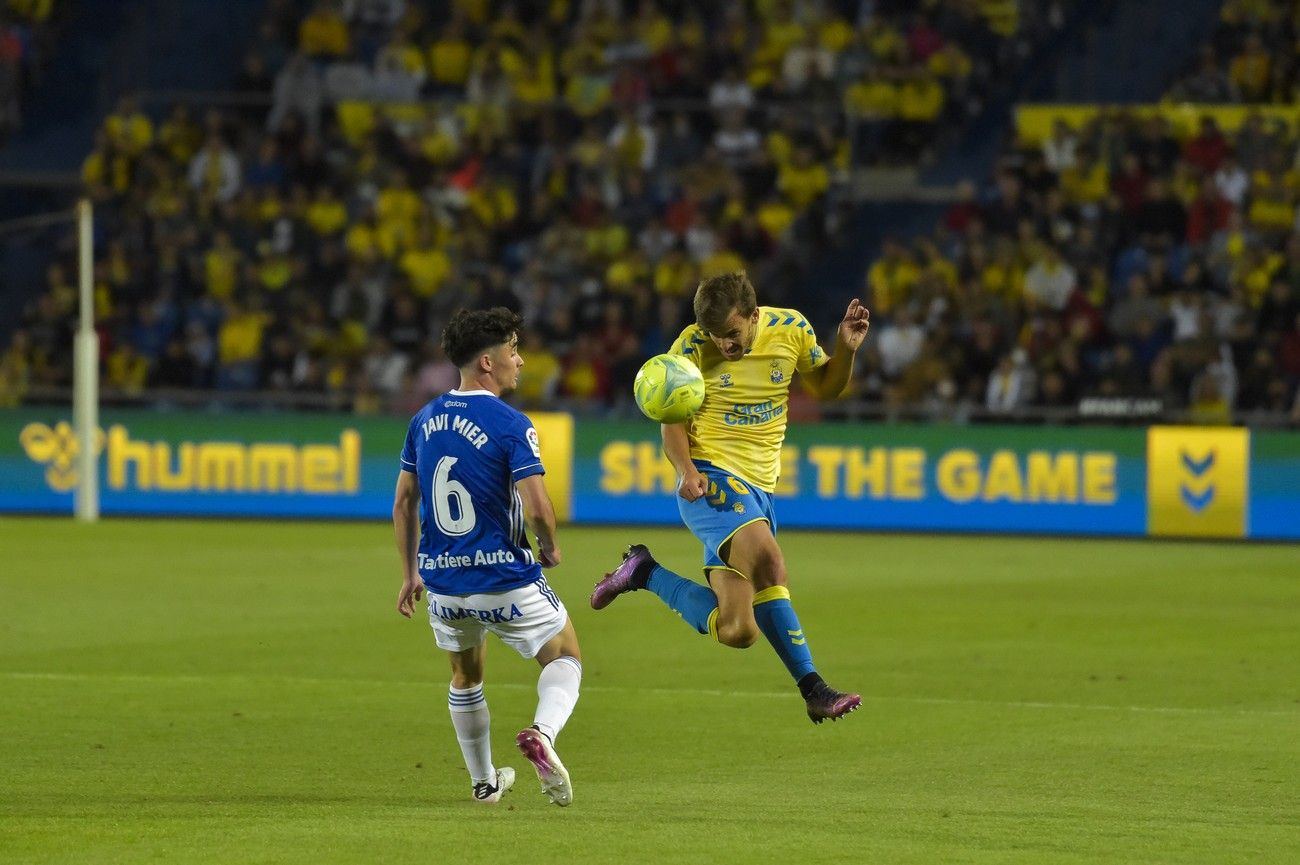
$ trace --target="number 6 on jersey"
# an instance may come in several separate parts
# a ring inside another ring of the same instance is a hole
[[[458,462],[458,457],[444,456],[436,464],[432,487],[432,500],[434,508],[434,518],[440,530],[448,536],[462,536],[473,530],[476,520],[476,516],[471,495],[465,485],[450,477],[451,468]],[[454,516],[451,504],[454,499],[457,516]]]

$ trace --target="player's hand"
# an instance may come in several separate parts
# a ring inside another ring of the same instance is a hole
[[[538,563],[544,568],[551,568],[560,564],[562,558],[561,553],[558,547],[547,549],[539,547],[538,556]]]
[[[406,577],[403,581],[398,597],[397,610],[404,617],[411,618],[415,605],[422,597],[424,588],[422,581],[417,578]]]
[[[861,304],[858,298],[854,298],[850,303],[845,315],[838,328],[837,335],[839,342],[851,351],[856,351],[864,341],[869,329],[869,310]]]
[[[707,492],[708,484],[707,478],[697,470],[690,468],[682,477],[678,489],[678,494],[688,502],[693,502],[704,496]]]

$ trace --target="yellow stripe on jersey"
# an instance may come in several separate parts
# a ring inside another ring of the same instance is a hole
[[[700,368],[705,381],[706,396],[700,411],[687,423],[692,457],[709,462],[768,492],[774,492],[780,469],[780,454],[786,427],[790,383],[795,372],[805,373],[824,365],[829,358],[817,343],[814,329],[797,310],[761,306],[754,345],[740,361],[727,361],[698,324],[687,327],[675,341],[669,352],[684,356]]]

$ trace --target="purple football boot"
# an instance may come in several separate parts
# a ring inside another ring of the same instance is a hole
[[[543,793],[555,804],[562,807],[570,805],[573,799],[573,792],[569,774],[555,750],[549,738],[533,726],[519,732],[516,737],[516,743],[520,751],[533,765],[537,773]]]
[[[590,604],[593,609],[599,610],[605,608],[618,596],[624,593],[645,588],[650,573],[657,564],[645,546],[640,544],[632,544],[623,555],[623,561],[613,572],[608,574],[596,584],[590,599]]]
[[[816,725],[827,719],[835,721],[860,707],[862,701],[860,695],[840,692],[821,682],[806,700],[808,718]]]

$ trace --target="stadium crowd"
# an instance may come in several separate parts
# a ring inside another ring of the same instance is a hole
[[[55,0],[7,0],[0,8],[0,147],[21,126],[23,102],[48,56],[53,33],[51,17],[55,9]]]
[[[935,0],[917,12],[909,2],[583,2],[408,3],[403,0],[270,0],[234,87],[243,94],[269,96],[267,106],[197,112],[182,104],[156,119],[128,97],[105,119],[81,172],[98,214],[95,292],[106,388],[118,394],[191,387],[312,394],[359,411],[407,411],[456,379],[434,338],[451,309],[464,304],[505,304],[525,314],[526,402],[563,401],[576,407],[607,406],[625,396],[638,359],[667,345],[689,313],[689,295],[700,276],[747,268],[771,304],[793,299],[809,261],[834,240],[843,208],[842,188],[852,164],[912,159],[976,102],[991,80],[1019,56],[1023,27],[1014,0]],[[47,288],[26,312],[0,367],[0,389],[14,402],[29,385],[64,385],[69,379],[67,335],[75,313],[74,274],[67,259],[49,267]]]
[[[866,276],[877,333],[857,391],[901,410],[948,418],[981,413],[1012,416],[1028,407],[1064,413],[1160,413],[1200,423],[1226,423],[1266,413],[1300,423],[1300,112],[1248,113],[1235,129],[1219,122],[1234,115],[1207,108],[1191,120],[1173,103],[1167,109],[1060,113],[1041,141],[1024,135],[1007,147],[988,183],[968,181],[932,236],[907,244],[891,240]],[[1170,88],[1170,101],[1277,103],[1297,107],[1297,42],[1300,8],[1293,0],[1227,0],[1213,42],[1201,51],[1196,69]]]
[[[1293,0],[1227,0],[1221,8],[1219,21],[1210,41],[1200,49],[1193,68],[1180,77],[1168,94],[1173,100],[1201,103],[1266,103],[1291,105],[1300,100],[1300,64],[1297,60],[1296,47],[1300,38],[1300,6]]]
[[[505,304],[524,313],[525,403],[621,410],[639,359],[663,348],[689,316],[689,294],[700,276],[746,268],[770,303],[797,302],[809,263],[836,240],[850,167],[922,151],[994,74],[1020,31],[1012,3],[944,0],[915,15],[905,3],[876,3],[874,15],[856,18],[857,4],[732,3],[702,12],[685,3],[456,3],[446,18],[403,0],[317,0],[304,9],[290,0],[271,0],[234,86],[251,97],[243,107],[199,113],[182,104],[156,120],[128,97],[104,121],[81,173],[99,214],[95,293],[106,388],[124,396],[185,388],[292,394],[296,400],[360,411],[407,411],[456,380],[434,337],[456,306]],[[850,396],[930,417],[1014,416],[1026,407],[1071,410],[1086,398],[1145,397],[1201,421],[1227,421],[1236,412],[1295,412],[1300,372],[1300,235],[1295,232],[1295,128],[1254,114],[1230,133],[1208,115],[1191,131],[1157,115],[1099,112],[1078,128],[1061,121],[1043,141],[1021,141],[1007,152],[987,191],[970,182],[932,237],[889,242],[866,276],[876,327]],[[0,400],[17,402],[32,385],[67,385],[76,293],[70,261],[58,260],[0,358]]]
[[[1237,132],[1228,135],[1209,114],[1182,136],[1162,112],[1098,111],[1078,129],[1059,119],[1043,142],[1019,142],[1004,155],[986,197],[968,183],[933,235],[907,245],[890,241],[867,275],[877,339],[860,378],[860,390],[896,406],[920,406],[937,417],[979,410],[1010,415],[1027,406],[1070,409],[1086,398],[1146,398],[1198,422],[1221,423],[1250,412],[1286,413],[1300,421],[1300,226],[1297,221],[1296,129],[1252,114]]]

